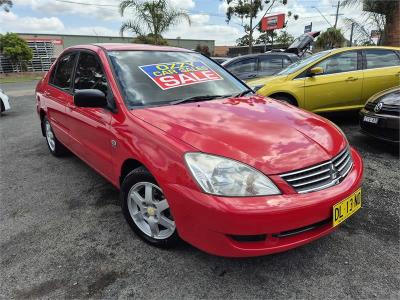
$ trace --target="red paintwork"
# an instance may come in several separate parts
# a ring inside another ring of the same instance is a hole
[[[273,238],[271,234],[303,227],[331,217],[332,206],[352,193],[361,185],[363,170],[362,160],[357,152],[352,148],[354,166],[346,179],[338,185],[317,192],[298,194],[276,174],[302,168],[331,159],[345,147],[346,141],[338,129],[319,116],[276,101],[258,96],[226,99],[128,111],[124,105],[104,52],[100,47],[93,45],[74,47],[90,49],[98,54],[103,64],[108,81],[115,96],[118,112],[114,113],[104,109],[74,107],[72,95],[48,85],[48,74],[37,85],[37,112],[47,114],[56,136],[72,151],[119,188],[122,165],[129,159],[134,159],[144,165],[154,176],[166,195],[180,235],[184,240],[209,253],[226,256],[253,256],[283,251],[307,243],[328,233],[333,230],[330,224],[308,232],[285,238]],[[244,162],[258,169],[270,177],[281,190],[283,195],[246,198],[234,198],[218,197],[202,193],[185,166],[183,155],[189,151],[200,151],[220,155]],[[183,51],[175,48],[128,44],[120,45],[110,44],[103,47],[112,50],[123,50]],[[240,243],[228,238],[228,234],[243,235],[268,234],[266,242]],[[111,147],[111,139],[117,142],[116,148]]]

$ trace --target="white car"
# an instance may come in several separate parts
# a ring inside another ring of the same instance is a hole
[[[0,88],[0,113],[4,112],[5,111],[10,109],[11,108],[9,102],[9,98]]]

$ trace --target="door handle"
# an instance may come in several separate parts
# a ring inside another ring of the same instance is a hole
[[[398,72],[394,75],[398,77],[400,76],[400,72]]]
[[[359,79],[356,77],[349,77],[344,81],[355,81]]]
[[[252,74],[247,76],[249,77],[247,78],[253,78],[257,76],[256,74]]]

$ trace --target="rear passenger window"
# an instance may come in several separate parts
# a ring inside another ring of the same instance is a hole
[[[79,56],[75,77],[74,88],[79,90],[84,89],[97,89],[101,91],[107,96],[108,86],[106,78],[99,60],[95,54],[85,52],[81,52]]]
[[[376,49],[372,49],[368,50],[365,50],[367,66],[367,69],[379,68],[383,67],[398,66],[400,65],[400,60],[398,56],[394,53],[395,52],[390,50]]]
[[[236,62],[229,66],[228,69],[233,73],[238,74],[236,73],[251,72],[255,72],[257,69],[257,62],[255,58],[250,58],[252,59],[247,59]]]
[[[50,80],[50,83],[61,89],[68,91],[70,88],[71,81],[73,69],[76,57],[76,53],[71,53],[73,54],[68,54],[60,58],[54,70]]]

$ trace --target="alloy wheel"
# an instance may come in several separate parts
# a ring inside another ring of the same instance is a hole
[[[140,230],[146,235],[155,239],[166,239],[173,235],[176,229],[175,222],[171,214],[167,200],[166,200],[162,191],[157,185],[149,182],[138,182],[129,191],[127,200],[128,208],[131,218]]]

